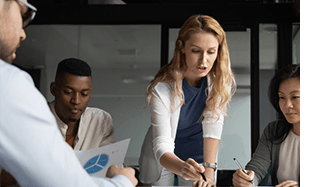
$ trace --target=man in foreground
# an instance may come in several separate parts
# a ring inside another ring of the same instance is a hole
[[[73,151],[68,144],[64,142],[56,124],[55,119],[48,106],[45,99],[35,87],[31,78],[28,74],[15,67],[10,64],[16,56],[15,52],[21,41],[25,40],[26,36],[23,28],[33,19],[36,9],[24,0],[0,0],[0,167],[11,173],[21,186],[41,187],[46,186],[68,187],[73,186],[77,187],[94,186],[132,186],[138,184],[134,176],[134,170],[130,168],[118,168],[112,165],[107,172],[107,178],[98,178],[89,176],[85,170],[83,169]]]

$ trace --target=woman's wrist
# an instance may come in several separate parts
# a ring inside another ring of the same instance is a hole
[[[214,180],[214,169],[210,167],[203,167],[205,168],[205,172],[204,173],[205,177],[211,179],[213,182]]]
[[[182,175],[181,174],[180,170],[181,172],[182,164],[183,164],[186,162],[180,159],[174,154],[168,152],[166,153],[165,153],[161,156],[160,161],[161,166],[167,169],[167,170],[172,172],[178,175]]]

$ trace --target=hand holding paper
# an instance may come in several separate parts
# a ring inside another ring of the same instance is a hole
[[[76,151],[76,154],[81,164],[87,172],[91,175],[99,177],[105,177],[108,169],[110,166],[115,165],[121,168],[122,168],[124,160],[128,147],[130,140],[131,139],[127,139],[118,142],[101,147],[82,151]]]
[[[106,177],[111,178],[117,175],[123,175],[130,179],[130,180],[133,184],[135,187],[138,183],[138,182],[136,178],[135,177],[135,170],[132,168],[119,168],[115,165],[111,165],[113,166],[110,166],[107,172]]]

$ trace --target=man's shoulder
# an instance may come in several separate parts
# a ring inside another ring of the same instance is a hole
[[[29,84],[33,84],[32,78],[31,78],[29,74],[15,66],[8,63],[0,59],[0,80],[1,86],[5,91],[4,87],[14,85],[14,87],[18,87],[20,85],[26,86],[25,85],[29,86]]]
[[[102,128],[107,128],[107,126],[112,126],[113,123],[111,122],[113,121],[111,116],[109,113],[102,109],[94,107],[87,107],[81,117],[82,123],[82,124],[86,124],[88,125],[92,124],[92,127],[94,127],[98,126]]]
[[[87,107],[85,111],[84,110],[84,115],[89,116],[103,118],[101,117],[106,117],[111,118],[111,115],[106,111],[102,109],[94,107]]]
[[[5,79],[3,78],[9,79],[10,77],[10,75],[15,74],[27,74],[27,73],[17,67],[6,62],[0,59],[0,71],[1,79]]]

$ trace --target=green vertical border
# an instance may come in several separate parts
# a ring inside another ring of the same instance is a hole
[[[310,138],[311,128],[311,118],[307,119],[310,114],[308,114],[310,110],[311,104],[311,100],[308,94],[311,90],[311,76],[310,78],[311,72],[310,73],[311,64],[310,59],[311,55],[310,51],[311,47],[310,48],[311,42],[311,23],[310,19],[311,13],[311,0],[301,0],[300,3],[300,62],[301,66],[300,88],[301,91],[300,96],[301,96],[300,100],[301,106],[300,112],[301,128],[300,133],[301,131],[300,140],[301,138],[300,161],[300,178],[301,186],[306,187],[311,185],[309,177],[310,177],[311,159],[311,148],[310,150],[311,144]]]

